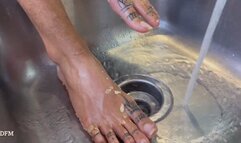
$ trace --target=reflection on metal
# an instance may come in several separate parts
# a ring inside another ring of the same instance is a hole
[[[36,78],[37,74],[36,72],[37,72],[33,65],[34,64],[30,62],[32,61],[26,61],[26,67],[27,67],[25,71],[23,72],[25,73],[23,81],[24,79],[25,82],[29,82],[34,79],[35,76]]]
[[[156,79],[160,80],[170,88],[174,97],[174,103],[172,111],[169,115],[160,122],[157,123],[159,130],[158,135],[162,138],[157,138],[158,142],[166,142],[171,143],[177,141],[182,143],[196,140],[201,138],[205,139],[209,139],[209,136],[213,136],[213,134],[218,132],[218,136],[222,136],[229,137],[230,129],[225,122],[229,120],[235,120],[235,124],[231,127],[239,127],[238,124],[240,119],[236,120],[235,116],[239,116],[239,112],[229,112],[229,117],[225,110],[231,111],[230,105],[235,101],[228,100],[226,96],[229,95],[232,89],[228,88],[233,83],[223,79],[222,74],[211,71],[212,67],[205,65],[202,67],[201,72],[196,89],[190,103],[190,107],[188,110],[183,108],[183,99],[192,68],[193,68],[195,61],[180,50],[180,47],[176,47],[171,43],[167,43],[164,37],[157,35],[155,36],[151,36],[125,44],[119,47],[109,50],[110,59],[108,68],[112,76],[118,79],[114,73],[119,72],[119,75],[143,74],[150,75]],[[238,95],[238,91],[234,91],[234,99]],[[226,98],[224,105],[222,102],[222,98]],[[222,80],[222,84],[218,82]],[[218,92],[222,89],[222,93]]]

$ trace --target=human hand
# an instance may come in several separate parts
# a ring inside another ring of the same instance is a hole
[[[151,30],[155,27],[158,27],[160,22],[159,14],[158,13],[148,0],[108,0],[109,3],[112,8],[126,23],[129,27],[139,32],[143,32],[141,33],[147,32]]]

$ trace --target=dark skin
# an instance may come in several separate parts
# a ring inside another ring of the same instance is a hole
[[[156,125],[144,114],[133,99],[120,90],[118,86],[113,82],[97,59],[93,56],[84,40],[77,33],[66,14],[60,0],[18,0],[18,1],[25,11],[38,31],[45,45],[49,57],[57,64],[58,72],[58,76],[68,90],[69,97],[82,126],[90,136],[95,143],[118,143],[117,136],[125,143],[149,143],[151,138],[155,136],[157,129]],[[157,12],[151,5],[148,0],[109,0],[110,5],[115,12],[133,29],[139,32],[146,32],[159,25],[159,18]]]

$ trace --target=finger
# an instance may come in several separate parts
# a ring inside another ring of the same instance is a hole
[[[128,113],[131,118],[143,133],[150,139],[151,139],[156,135],[157,129],[156,124],[147,117],[146,115],[139,107],[133,99],[126,95],[125,96],[125,102],[124,104],[126,112]]]
[[[148,0],[134,0],[134,5],[139,13],[143,16],[148,23],[152,25],[151,26],[155,27],[159,26],[160,20],[159,15],[158,13]]]
[[[119,143],[119,142],[114,132],[111,128],[107,127],[101,127],[101,130],[102,132],[105,136],[108,142],[109,143]]]
[[[134,139],[133,138],[129,132],[121,125],[116,125],[114,128],[114,130],[122,141],[125,143],[135,143]]]
[[[125,123],[124,121],[123,125],[128,131],[137,143],[149,143],[149,141],[147,137],[146,138],[145,134],[143,134],[133,122],[129,119],[125,119]]]
[[[128,26],[135,30],[139,32],[146,32],[152,29],[152,27],[144,21],[143,20],[140,15],[135,9],[132,0],[109,0],[109,2],[113,10],[126,22]]]

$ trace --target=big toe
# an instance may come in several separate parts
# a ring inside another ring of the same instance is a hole
[[[156,124],[147,117],[142,111],[139,111],[139,112],[132,114],[131,117],[133,120],[138,126],[141,131],[150,139],[151,139],[155,136],[157,132],[157,128]]]
[[[122,125],[127,129],[130,134],[134,139],[136,143],[150,143],[150,142],[147,136],[129,119],[126,119],[125,122],[126,123]]]
[[[151,139],[155,136],[156,136],[157,131],[157,127],[155,123],[154,123],[149,119],[145,119],[147,120],[142,122],[144,122],[144,125],[139,125],[139,127],[146,135],[146,137],[147,135],[149,139]]]
[[[146,114],[142,111],[133,99],[130,98],[132,97],[125,96],[125,105],[126,111],[134,122],[143,133],[150,139],[151,139],[155,136],[157,131],[157,127],[155,123],[148,118]]]

